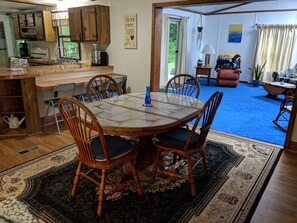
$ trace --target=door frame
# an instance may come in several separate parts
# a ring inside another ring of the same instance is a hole
[[[152,4],[152,26],[151,49],[151,60],[150,81],[151,91],[159,91],[160,73],[161,44],[162,22],[162,13],[164,7],[171,7],[185,5],[202,4],[206,5],[213,4],[227,3],[246,2],[250,2],[247,0],[235,0],[231,1],[225,0],[191,0],[189,1],[182,1],[155,3]],[[293,134],[293,130],[297,131],[297,126],[295,126],[296,115],[297,109],[297,97],[294,97],[294,100],[288,128],[285,141],[284,148],[297,152],[297,142],[291,141],[292,136]],[[257,0],[255,1],[262,2],[266,0]],[[295,96],[297,91],[297,87],[295,90]]]

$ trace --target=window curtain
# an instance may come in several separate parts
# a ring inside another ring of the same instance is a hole
[[[163,14],[162,17],[162,27],[161,48],[161,58],[160,65],[161,63],[160,72],[160,87],[165,86],[168,81],[168,61],[169,35],[169,15],[167,14]]]
[[[179,29],[178,47],[178,55],[176,68],[177,70],[176,74],[179,74],[186,73],[187,53],[187,41],[188,23],[188,17],[181,17],[180,30]]]
[[[253,62],[254,66],[258,64],[261,66],[267,61],[263,74],[261,78],[262,81],[272,81],[272,76],[271,76],[274,71],[282,71],[286,69],[290,68],[293,53],[296,46],[297,29],[297,25],[263,25],[257,25],[257,35],[255,49],[254,60]]]
[[[53,10],[52,13],[52,18],[53,26],[56,27],[61,26],[65,26],[69,25],[68,16],[68,11],[63,11]]]

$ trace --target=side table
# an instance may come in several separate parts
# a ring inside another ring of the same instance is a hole
[[[196,77],[197,79],[197,75],[207,75],[208,77],[207,76],[208,80],[208,85],[210,85],[210,78],[212,67],[196,67]]]

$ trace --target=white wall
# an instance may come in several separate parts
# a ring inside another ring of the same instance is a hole
[[[111,43],[107,50],[110,63],[114,65],[114,72],[124,73],[128,75],[128,79],[127,86],[131,87],[131,92],[145,92],[145,86],[150,85],[151,41],[152,17],[152,3],[159,2],[168,2],[165,0],[124,0],[111,0]],[[130,13],[137,13],[138,22],[137,27],[137,49],[124,49],[124,16]]]
[[[242,72],[240,80],[250,82],[252,77],[250,72],[247,68],[252,66],[256,36],[256,31],[255,24],[295,24],[297,21],[297,17],[296,12],[271,12],[269,13],[255,13],[233,14],[210,16],[206,16],[205,21],[205,25],[204,40],[206,43],[210,43],[214,45],[216,51],[216,55],[211,55],[211,65],[215,66],[218,54],[225,53],[229,53],[240,54],[242,58]],[[241,43],[228,43],[228,39],[229,27],[230,24],[243,24],[243,32],[242,39]],[[292,61],[291,68],[295,65],[297,61],[297,52],[296,50]],[[212,77],[216,77],[216,72],[213,71]]]

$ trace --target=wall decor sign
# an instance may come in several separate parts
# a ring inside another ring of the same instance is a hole
[[[133,14],[129,14],[125,15],[125,40],[124,44],[126,49],[136,49],[137,47],[137,14],[135,13]]]
[[[228,42],[240,43],[242,38],[243,24],[230,24],[229,29],[229,33]]]

